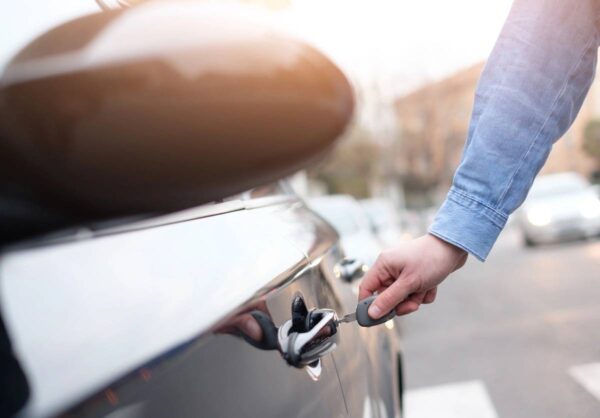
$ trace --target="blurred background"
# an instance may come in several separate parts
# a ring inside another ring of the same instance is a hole
[[[397,321],[398,337],[404,352],[407,417],[600,417],[600,240],[600,190],[600,78],[594,83],[575,123],[554,148],[527,202],[512,218],[485,265],[473,260],[442,285],[436,303]],[[355,87],[357,106],[354,121],[327,159],[293,177],[292,183],[297,192],[339,230],[346,253],[372,263],[381,249],[424,234],[447,191],[462,153],[477,81],[510,7],[511,0],[482,1],[473,0],[231,0],[272,14],[284,27],[323,50],[345,71]],[[28,26],[39,30],[41,21],[52,27],[54,15],[64,18],[56,9],[74,10],[74,2],[92,10],[96,5],[78,0],[61,0],[31,11],[31,22],[4,22],[6,31],[29,41]],[[0,62],[4,63],[22,44],[0,40]],[[32,7],[25,1],[3,5],[9,17],[11,9]]]
[[[473,260],[442,285],[436,303],[396,322],[399,338],[405,356],[406,417],[600,417],[600,254],[600,205],[598,183],[600,179],[600,80],[595,81],[575,123],[555,147],[526,203],[511,219],[485,265]],[[326,160],[295,177],[293,184],[308,202],[339,230],[346,252],[372,263],[381,249],[425,233],[448,189],[462,153],[477,81],[511,5],[512,1],[442,0],[399,1],[395,0],[259,0],[247,2],[256,7],[268,8],[289,28],[322,49],[342,67],[354,84],[358,106],[353,125]]]

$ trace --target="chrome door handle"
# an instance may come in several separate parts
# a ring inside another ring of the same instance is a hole
[[[368,265],[358,259],[354,258],[345,258],[335,265],[334,270],[334,275],[339,278],[340,278],[346,282],[351,282],[357,279],[362,277],[368,270]]]
[[[278,339],[280,348],[283,356],[290,365],[300,368],[314,365],[320,358],[333,351],[337,345],[337,317],[335,311],[328,309],[317,309],[309,312],[312,320],[307,318],[307,324],[316,321],[316,323],[304,332],[292,331],[292,320],[287,321],[278,329]]]

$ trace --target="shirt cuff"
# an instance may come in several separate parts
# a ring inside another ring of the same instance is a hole
[[[438,212],[428,232],[433,235],[468,252],[481,261],[485,261],[490,251],[507,221],[507,216],[501,213],[471,196],[455,188],[451,188],[444,203]]]

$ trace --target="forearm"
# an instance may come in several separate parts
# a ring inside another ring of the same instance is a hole
[[[449,194],[430,229],[431,233],[471,253],[481,260],[485,259],[510,215],[524,200],[534,178],[544,164],[554,142],[564,134],[578,113],[595,74],[598,40],[596,25],[597,12],[594,0],[516,0],[483,72],[477,89],[471,122],[462,161],[456,173]]]

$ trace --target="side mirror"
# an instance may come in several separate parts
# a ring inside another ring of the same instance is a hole
[[[32,42],[10,62],[0,80],[0,175],[13,180],[44,204],[63,208],[84,218],[132,214],[147,211],[171,211],[213,201],[289,175],[328,150],[347,125],[353,110],[353,94],[348,80],[332,62],[316,50],[257,19],[235,10],[189,2],[151,2],[127,10],[96,13],[67,23],[48,32]]]

